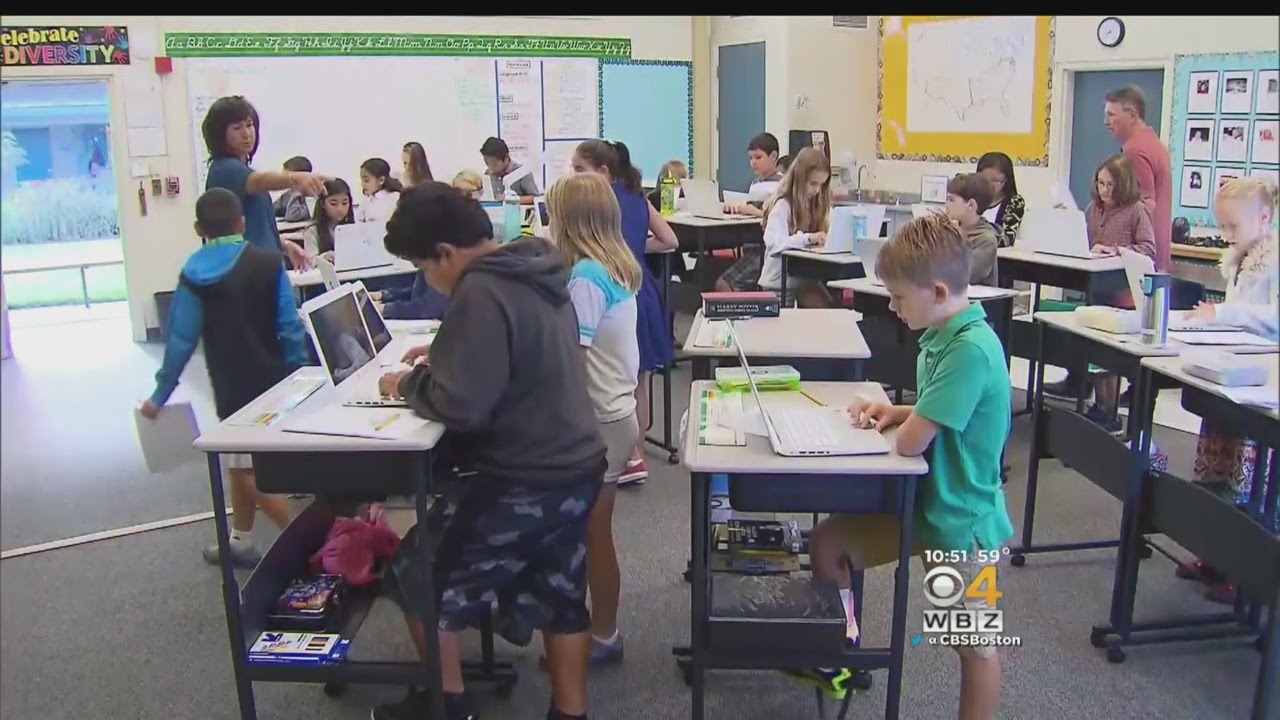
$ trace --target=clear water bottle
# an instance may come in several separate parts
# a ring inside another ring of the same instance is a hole
[[[512,189],[507,188],[504,199],[504,220],[503,243],[519,238],[521,231],[522,210],[519,197]]]

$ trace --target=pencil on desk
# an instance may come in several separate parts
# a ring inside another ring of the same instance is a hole
[[[816,404],[822,407],[827,407],[826,403],[825,403],[811,395],[803,389],[799,389],[800,394],[807,398]]]
[[[401,415],[398,413],[393,413],[385,419],[377,424],[374,428],[375,431],[381,431],[397,420]]]

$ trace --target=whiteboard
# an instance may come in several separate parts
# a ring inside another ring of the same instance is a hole
[[[313,57],[309,58],[194,58],[184,61],[198,186],[204,189],[208,156],[200,127],[209,106],[219,97],[242,94],[254,104],[261,118],[260,145],[252,164],[259,169],[280,169],[285,160],[298,154],[308,157],[316,173],[343,178],[358,193],[359,164],[371,157],[383,157],[399,175],[402,145],[412,140],[423,144],[435,178],[448,183],[463,168],[484,172],[479,149],[486,137],[497,136],[507,139],[514,159],[529,168],[542,183],[548,116],[557,131],[599,128],[599,111],[594,84],[587,91],[567,86],[598,75],[597,59],[510,59],[426,57]]]

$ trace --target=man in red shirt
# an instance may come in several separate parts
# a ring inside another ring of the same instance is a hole
[[[1151,214],[1156,248],[1154,263],[1156,272],[1168,272],[1171,264],[1172,222],[1172,174],[1170,153],[1156,133],[1145,121],[1145,98],[1141,89],[1134,85],[1109,92],[1105,98],[1104,120],[1108,130],[1122,145],[1122,151],[1131,161],[1138,183],[1143,203]],[[1080,379],[1069,371],[1066,380],[1045,384],[1043,392],[1057,397],[1072,398],[1089,393],[1089,386],[1080,387]]]

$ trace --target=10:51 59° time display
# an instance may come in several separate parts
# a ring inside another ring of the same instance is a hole
[[[1009,548],[1003,548],[988,550],[978,548],[972,551],[958,550],[924,550],[923,555],[925,562],[935,564],[945,563],[950,564],[973,562],[985,565],[997,563],[1001,558],[1009,555]]]

